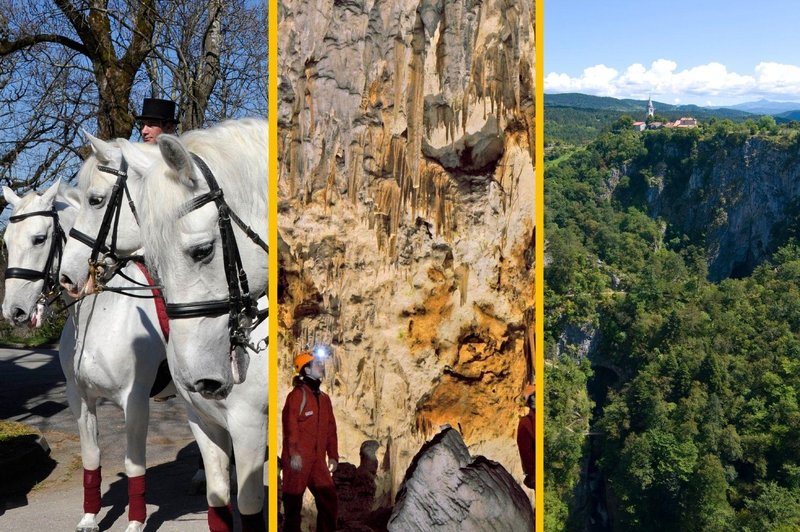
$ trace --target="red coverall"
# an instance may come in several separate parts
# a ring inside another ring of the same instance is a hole
[[[308,487],[315,499],[318,512],[317,521],[317,531],[334,531],[336,527],[338,504],[334,483],[327,465],[326,456],[339,462],[338,444],[335,420],[330,399],[328,395],[320,391],[315,392],[310,386],[298,378],[293,389],[287,397],[282,414],[283,432],[282,467],[283,479],[282,483],[285,517],[284,532],[300,532],[300,514],[303,492]],[[301,455],[302,465],[300,471],[292,470],[291,463],[291,455]],[[305,405],[303,400],[305,394]]]
[[[535,413],[533,409],[528,414],[520,418],[517,433],[517,441],[524,474],[531,479],[530,484],[526,482],[526,486],[530,488],[534,487],[533,482],[535,475]]]

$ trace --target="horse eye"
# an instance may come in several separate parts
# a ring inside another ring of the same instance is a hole
[[[194,247],[189,250],[189,254],[194,261],[197,262],[203,261],[203,260],[208,258],[212,253],[214,248],[213,243],[206,243]]]
[[[47,239],[46,235],[35,235],[33,239],[33,243],[36,247],[37,246],[44,244]]]
[[[93,206],[97,206],[102,204],[104,200],[104,196],[92,196],[88,198],[89,204],[89,205]]]

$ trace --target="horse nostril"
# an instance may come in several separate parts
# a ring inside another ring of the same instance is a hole
[[[210,379],[201,379],[195,383],[195,390],[202,394],[214,394],[222,388],[222,383],[218,381]]]
[[[16,306],[13,310],[12,315],[13,320],[17,322],[21,322],[26,320],[27,318],[27,312],[21,308],[17,307]]]
[[[59,280],[60,284],[66,288],[70,286],[74,285],[73,281],[66,275],[65,274],[61,274]]]

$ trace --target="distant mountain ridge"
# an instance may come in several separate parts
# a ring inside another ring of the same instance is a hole
[[[623,112],[630,115],[635,119],[643,120],[646,116],[648,100],[622,99],[597,96],[579,93],[544,94],[544,107],[562,107]],[[675,105],[654,101],[655,112],[673,119],[678,115],[695,117],[701,119],[707,119],[712,117],[725,118],[736,120],[743,120],[753,117],[753,113],[741,109],[725,108],[710,108],[693,105]]]
[[[758,114],[767,114],[781,116],[790,112],[800,113],[800,103],[796,102],[779,102],[763,99],[756,101],[743,103],[731,106],[725,106],[725,108],[738,110]]]

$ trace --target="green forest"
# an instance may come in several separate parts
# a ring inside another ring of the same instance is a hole
[[[735,147],[756,136],[800,165],[800,127],[797,123],[777,124],[771,116],[741,121],[711,118],[695,129],[633,132],[630,117],[605,116],[590,142],[581,142],[585,124],[559,122],[559,118],[580,116],[570,112],[546,114],[545,219],[545,527],[548,532],[565,530],[620,531],[788,531],[800,530],[800,216],[790,210],[778,228],[769,255],[745,276],[709,281],[704,227],[684,231],[668,220],[648,216],[647,191],[658,173],[664,181],[664,192],[680,191],[691,177],[701,175]]]

